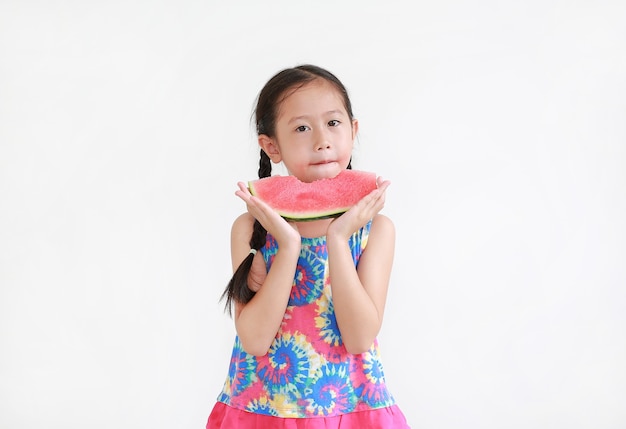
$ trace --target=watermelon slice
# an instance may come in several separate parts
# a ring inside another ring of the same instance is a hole
[[[320,179],[309,183],[303,182],[292,176],[282,176],[278,175],[247,182],[250,193],[265,202],[283,217],[289,220],[298,221],[315,220],[339,216],[349,209],[365,196],[377,188],[376,177],[375,173],[353,170],[344,170],[333,178]]]

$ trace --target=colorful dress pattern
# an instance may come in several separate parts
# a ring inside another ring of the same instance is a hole
[[[265,415],[289,418],[330,417],[358,411],[370,410],[392,406],[396,403],[387,389],[377,341],[364,353],[355,356],[347,352],[340,335],[335,316],[328,273],[328,259],[325,237],[312,238],[302,238],[302,246],[289,302],[280,328],[267,354],[263,356],[253,356],[244,351],[238,337],[235,338],[228,376],[217,401],[238,409]],[[371,222],[351,236],[349,244],[356,267],[369,235]],[[268,271],[277,252],[277,244],[274,238],[268,233],[265,246],[261,249]]]

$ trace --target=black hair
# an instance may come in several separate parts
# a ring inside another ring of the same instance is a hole
[[[327,70],[317,66],[307,64],[285,69],[277,73],[267,82],[258,95],[254,112],[257,135],[266,135],[271,138],[275,137],[276,120],[281,102],[299,88],[315,80],[322,79],[333,85],[342,96],[344,105],[351,122],[354,118],[351,103],[346,88],[336,76]],[[235,301],[244,304],[250,301],[255,293],[248,286],[248,278],[252,264],[254,254],[250,253],[235,271],[232,277],[221,296],[221,300],[225,300],[225,309],[232,317],[232,308]],[[252,249],[259,250],[266,242],[266,229],[255,219],[252,235],[249,244]],[[271,160],[261,148],[259,161],[258,178],[271,177],[272,169]],[[351,169],[351,161],[346,168]]]

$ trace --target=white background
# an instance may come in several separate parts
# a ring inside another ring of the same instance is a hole
[[[384,213],[394,220],[398,234],[396,260],[381,343],[389,386],[413,428],[569,428],[626,428],[626,5],[625,1],[432,1],[428,2],[306,1],[56,1],[1,0],[0,5],[0,428],[202,428],[226,376],[234,330],[218,299],[230,275],[229,232],[232,221],[245,207],[234,195],[236,181],[255,178],[258,155],[250,118],[256,94],[270,76],[282,68],[310,62],[332,70],[347,85],[361,129],[354,155],[354,168],[376,172],[392,181]]]

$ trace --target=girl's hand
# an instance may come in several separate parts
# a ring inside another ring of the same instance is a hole
[[[378,188],[363,198],[354,206],[346,212],[331,222],[327,231],[328,236],[332,235],[344,238],[348,240],[351,235],[364,225],[383,209],[385,201],[386,191],[391,181],[385,180],[381,177],[377,177],[377,182]]]
[[[293,243],[299,246],[301,238],[295,223],[288,222],[268,205],[257,197],[251,195],[246,184],[242,182],[238,182],[239,189],[234,193],[246,203],[247,210],[254,218],[258,220],[265,229],[276,239],[279,244]]]

